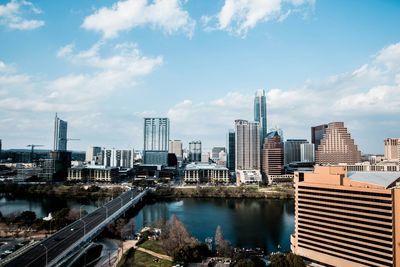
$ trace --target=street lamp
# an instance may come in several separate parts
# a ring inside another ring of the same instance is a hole
[[[86,222],[84,220],[80,219],[83,223],[84,225],[84,237],[86,234]]]
[[[47,267],[48,265],[48,249],[43,243],[39,244],[44,247],[46,252],[45,254],[46,264],[45,266]]]
[[[106,205],[104,206],[106,209],[106,219],[108,216],[108,207]]]
[[[123,200],[120,196],[118,197],[121,201],[121,209],[123,205]]]
[[[79,209],[80,215],[79,219],[80,218],[81,220],[82,214],[82,207],[86,206],[85,205],[81,205]]]

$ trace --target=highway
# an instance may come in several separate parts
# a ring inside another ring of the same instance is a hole
[[[140,193],[136,188],[120,195],[98,209],[67,226],[45,239],[35,246],[25,252],[18,257],[7,263],[3,266],[10,267],[19,267],[23,266],[28,267],[34,267],[45,266],[49,263],[64,251],[71,246],[85,235],[102,223],[105,219],[115,213],[123,206]]]

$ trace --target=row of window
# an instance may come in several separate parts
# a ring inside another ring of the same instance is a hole
[[[353,200],[370,202],[377,203],[392,204],[392,200],[390,199],[386,199],[368,198],[360,196],[343,195],[327,193],[323,193],[315,191],[314,192],[310,192],[299,190],[298,195],[300,196],[304,195],[315,196],[319,196],[332,197],[347,200]]]
[[[391,199],[391,193],[380,193],[365,191],[345,190],[341,189],[337,189],[325,188],[315,187],[305,186],[299,185],[299,189],[304,189],[318,191],[322,191],[331,192],[348,194],[355,195],[373,196],[380,197],[386,197]]]

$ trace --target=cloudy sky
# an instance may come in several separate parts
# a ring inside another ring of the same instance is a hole
[[[193,139],[202,140],[204,148],[225,145],[226,132],[237,118],[253,120],[253,95],[257,89],[264,88],[268,94],[268,126],[283,128],[285,138],[310,138],[310,126],[335,121],[344,121],[363,153],[383,153],[383,138],[400,136],[400,1],[356,0],[352,1],[284,0],[116,0],[56,1],[0,0],[0,136],[4,148],[20,148],[33,143],[51,148],[54,116],[55,112],[69,123],[68,136],[82,140],[69,143],[69,149],[84,151],[89,144],[107,147],[143,149],[143,116],[168,116],[171,121],[171,138],[187,142]]]

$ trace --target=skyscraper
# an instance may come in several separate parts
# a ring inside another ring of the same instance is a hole
[[[202,159],[202,146],[201,141],[193,141],[189,142],[189,161],[192,162],[200,162]]]
[[[145,164],[166,165],[168,160],[168,151],[170,127],[169,120],[168,118],[144,118],[144,148],[143,155]]]
[[[343,122],[333,122],[329,123],[325,133],[322,138],[316,152],[316,164],[337,164],[342,163],[353,164],[361,161],[361,153],[348,132]]]
[[[254,121],[259,123],[260,139],[260,147],[262,147],[265,138],[267,134],[267,114],[266,97],[265,90],[261,89],[257,90],[255,95],[254,102]]]
[[[227,167],[231,173],[235,171],[235,131],[231,129],[228,133],[227,136],[227,159],[226,164],[227,162]]]
[[[303,144],[308,143],[308,141],[304,139],[289,139],[284,142],[284,164],[286,165],[293,162],[297,162],[301,161],[301,156],[300,145]]]
[[[278,132],[275,131],[270,133],[266,136],[265,141],[263,145],[263,158],[262,171],[265,176],[272,175],[279,175],[283,174],[284,157],[283,146],[281,141],[281,137],[279,136]]]
[[[384,141],[384,155],[387,160],[399,160],[400,141],[400,139],[398,138],[386,138]]]
[[[169,153],[172,153],[176,155],[178,161],[181,161],[183,158],[183,150],[182,141],[180,140],[170,140],[169,143]]]
[[[54,132],[54,151],[66,151],[67,149],[67,122],[59,118],[56,113],[55,117]]]
[[[259,123],[257,122],[250,122],[246,120],[235,120],[235,164],[236,170],[260,170],[260,146]]]
[[[323,124],[318,126],[312,127],[311,128],[311,143],[314,144],[314,149],[317,150],[319,145],[320,145],[321,140],[323,137],[325,133],[328,126],[327,124]]]
[[[92,163],[97,161],[97,157],[98,157],[102,150],[101,147],[91,146],[90,145],[87,149],[85,157],[85,161],[88,163]]]

